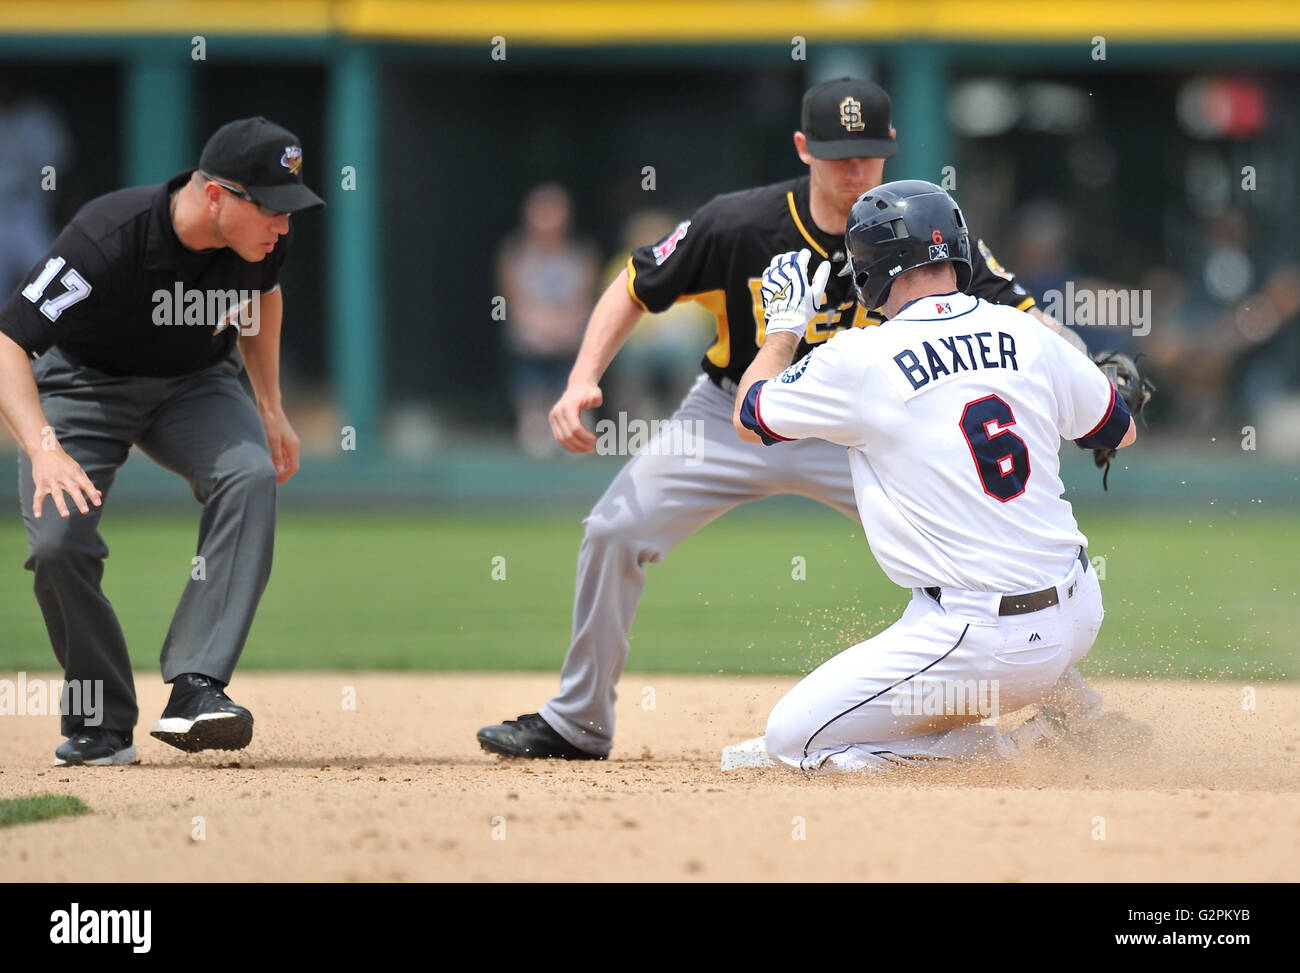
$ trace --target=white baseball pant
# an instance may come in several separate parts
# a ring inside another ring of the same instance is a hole
[[[1093,646],[1104,616],[1099,583],[1092,568],[1076,557],[1062,572],[1055,605],[1020,615],[999,615],[1002,594],[943,588],[937,600],[919,587],[901,618],[885,631],[836,655],[799,682],[773,709],[766,728],[767,755],[780,765],[811,772],[835,772],[880,769],[903,763],[992,755],[1011,756],[1015,748],[1003,733],[981,721],[1040,701],[1069,667],[1077,663]]]

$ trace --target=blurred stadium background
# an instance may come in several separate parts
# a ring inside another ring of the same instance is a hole
[[[1296,176],[1300,162],[1300,8],[1289,2],[824,2],[416,2],[412,0],[0,1],[0,240],[48,239],[90,198],[124,185],[158,181],[194,164],[205,136],[228,119],[261,113],[296,131],[305,146],[307,180],[330,208],[298,217],[285,282],[284,397],[306,448],[302,472],[282,489],[277,567],[244,663],[271,666],[556,667],[567,644],[573,562],[585,513],[624,459],[551,455],[517,430],[507,323],[494,316],[530,192],[551,183],[567,192],[575,266],[592,267],[589,304],[632,244],[646,243],[718,193],[802,174],[790,141],[806,86],[844,73],[875,78],[892,94],[901,150],[885,175],[947,181],[977,232],[1032,292],[1105,287],[1150,295],[1149,329],[1082,327],[1087,344],[1145,353],[1160,392],[1139,448],[1114,472],[1105,498],[1088,456],[1065,450],[1066,480],[1095,554],[1107,553],[1111,619],[1094,659],[1113,671],[1296,677],[1295,503],[1300,494],[1300,238]],[[798,671],[891,619],[903,598],[879,574],[851,523],[793,498],[730,514],[655,569],[634,634],[633,666],[700,671]],[[114,553],[106,581],[141,665],[150,667],[192,554],[195,512],[185,484],[138,457],[120,474],[103,527]],[[607,409],[666,416],[707,343],[710,324],[688,314],[670,323],[646,321],[605,385]],[[48,668],[52,659],[22,562],[26,549],[16,503],[0,524],[0,668]],[[35,258],[1,245],[0,286],[8,295]],[[789,581],[790,553],[826,552],[806,586]],[[490,557],[509,556],[508,583],[491,582]],[[58,173],[55,192],[40,189],[45,165]]]

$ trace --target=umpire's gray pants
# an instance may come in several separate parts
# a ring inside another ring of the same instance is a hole
[[[807,495],[859,521],[846,448],[812,438],[768,447],[739,440],[732,423],[734,397],[701,375],[672,418],[703,433],[694,455],[656,453],[653,443],[629,460],[584,521],[585,533],[579,552],[572,641],[561,672],[561,692],[540,709],[541,716],[568,741],[587,751],[604,754],[612,748],[617,683],[629,652],[628,637],[646,579],[644,564],[661,560],[678,544],[710,521],[741,504],[782,493]]]
[[[32,464],[24,452],[19,453],[19,493],[31,553],[24,566],[35,573],[35,591],[56,656],[68,680],[103,680],[102,727],[130,732],[138,718],[131,664],[120,624],[100,586],[108,550],[97,528],[117,471],[134,444],[161,465],[185,477],[202,506],[197,549],[203,570],[185,561],[176,566],[176,580],[187,579],[160,656],[164,682],[189,671],[230,682],[270,574],[275,522],[276,476],[257,407],[237,380],[243,364],[237,353],[213,367],[175,378],[113,377],[75,362],[54,347],[33,363],[43,409],[63,449],[77,461],[104,497],[104,506],[83,515],[69,501],[70,517],[64,520],[47,497],[41,519],[34,518]],[[64,712],[61,725],[65,736],[78,731],[85,717]]]

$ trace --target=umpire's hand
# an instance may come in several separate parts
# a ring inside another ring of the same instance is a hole
[[[64,497],[64,492],[70,496],[79,511],[83,514],[89,513],[91,504],[97,507],[102,505],[102,495],[75,460],[56,443],[51,449],[41,449],[31,454],[32,469],[35,486],[33,501],[34,517],[42,518],[44,501],[47,496],[51,498],[61,517],[68,518],[70,513]]]
[[[277,475],[277,483],[283,484],[298,471],[301,446],[300,439],[282,410],[262,411],[262,419],[266,433],[270,452]]]
[[[90,505],[102,506],[102,495],[75,459],[64,451],[42,409],[39,394],[28,353],[4,333],[0,331],[0,418],[30,459],[34,484],[33,513],[36,518],[42,518],[44,499],[50,496],[63,519],[71,516],[63,494],[69,495],[82,515],[90,512]]]

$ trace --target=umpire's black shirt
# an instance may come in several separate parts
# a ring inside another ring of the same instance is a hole
[[[92,200],[79,211],[0,312],[0,330],[35,358],[54,345],[78,362],[111,375],[178,376],[209,367],[229,355],[239,331],[239,318],[223,312],[275,290],[291,234],[286,234],[261,262],[249,263],[228,248],[192,252],[181,243],[171,221],[170,196],[190,179],[192,170],[173,177],[166,184],[123,189]]]

